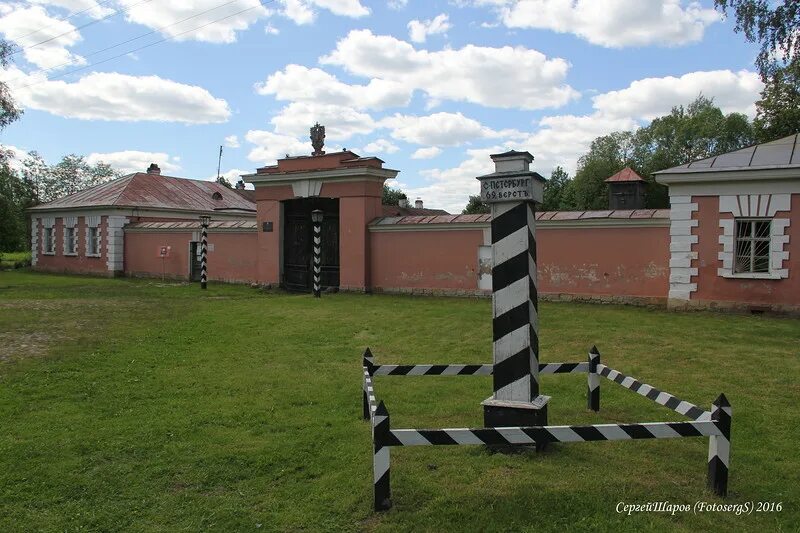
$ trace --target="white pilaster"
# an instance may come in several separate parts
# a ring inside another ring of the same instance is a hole
[[[689,300],[691,293],[697,290],[697,284],[692,282],[692,276],[698,275],[698,269],[691,266],[697,258],[697,252],[692,250],[692,246],[698,242],[698,236],[692,234],[692,229],[698,226],[699,221],[692,219],[693,213],[698,210],[698,204],[692,202],[691,196],[670,196],[670,280],[669,298],[679,300]]]
[[[124,254],[124,235],[123,228],[130,220],[123,216],[108,216],[106,225],[107,229],[107,267],[109,272],[120,272],[123,270]]]

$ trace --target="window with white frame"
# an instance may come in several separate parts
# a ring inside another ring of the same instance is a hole
[[[43,236],[44,240],[43,245],[43,253],[48,254],[54,254],[54,227],[45,227],[43,230]]]
[[[76,255],[77,251],[76,231],[74,227],[64,227],[64,255]]]
[[[98,227],[89,227],[87,233],[87,256],[100,256],[100,232]]]
[[[735,247],[734,274],[759,273],[770,273],[770,265],[771,219],[735,219]]]

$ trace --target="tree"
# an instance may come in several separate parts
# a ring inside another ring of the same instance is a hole
[[[571,208],[584,209],[607,209],[607,188],[605,180],[626,166],[630,166],[647,181],[647,195],[646,206],[650,208],[663,208],[669,205],[667,188],[655,182],[652,174],[657,171],[738,149],[753,143],[755,139],[752,126],[745,115],[737,113],[724,114],[710,99],[701,95],[688,105],[674,107],[669,114],[655,119],[647,126],[632,132],[617,132],[597,138],[592,142],[588,153],[579,159],[577,173],[563,194],[575,195]]]
[[[407,196],[402,190],[389,187],[389,186],[384,184],[383,188],[382,201],[383,205],[399,206],[400,200],[407,200]]]
[[[32,205],[33,192],[11,167],[10,162],[13,154],[8,150],[0,149],[0,221],[0,252],[11,252],[26,249],[28,224],[25,209]]]
[[[629,164],[629,158],[633,136],[633,132],[616,132],[609,135],[599,137],[593,140],[588,153],[582,156],[578,161],[578,168],[571,186],[575,201],[575,209],[604,209],[608,207],[606,179]]]
[[[13,99],[8,86],[6,82],[0,82],[0,130],[4,129],[9,125],[19,119],[22,115],[23,111],[17,107]],[[4,40],[0,40],[0,64],[4,69],[9,66],[14,49],[13,45]]]
[[[569,175],[561,166],[557,166],[552,172],[550,177],[544,185],[543,197],[543,201],[539,209],[542,211],[549,211],[568,210],[573,208],[572,201],[572,190],[571,185],[572,181]]]
[[[735,31],[743,33],[747,41],[760,44],[760,51],[755,62],[763,81],[767,81],[775,75],[778,70],[797,61],[800,57],[798,50],[800,46],[800,3],[794,0],[719,0],[714,0],[715,7],[724,13],[730,9],[734,11],[736,22]]]
[[[90,165],[83,156],[72,154],[64,156],[60,162],[54,165],[48,165],[37,152],[31,151],[23,163],[22,178],[31,183],[37,202],[47,202],[105,182],[120,176],[119,172],[113,169],[109,164],[102,162]]]
[[[224,176],[219,176],[215,181],[219,184],[220,184],[229,189],[233,189],[233,186],[229,180]]]
[[[490,208],[488,204],[484,203],[481,199],[480,195],[470,195],[468,202],[466,206],[462,212],[462,214],[483,214],[490,213]]]
[[[777,70],[773,76],[766,83],[761,93],[761,99],[756,103],[757,113],[753,125],[756,138],[760,142],[765,142],[797,133],[800,129],[800,60],[796,60],[785,67]]]

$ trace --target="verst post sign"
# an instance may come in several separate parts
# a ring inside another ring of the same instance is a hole
[[[535,201],[533,178],[530,176],[519,176],[517,177],[501,177],[483,178],[480,180],[481,184],[481,198],[483,202],[488,203],[522,201]]]

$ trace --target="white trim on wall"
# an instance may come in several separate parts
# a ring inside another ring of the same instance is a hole
[[[692,265],[699,255],[692,248],[698,241],[698,236],[692,233],[692,229],[698,226],[699,220],[692,220],[692,214],[698,210],[698,204],[691,201],[693,197],[684,195],[670,195],[670,279],[669,298],[679,300],[690,300],[691,293],[697,291],[697,284],[692,281],[692,276],[697,276],[699,270]]]
[[[31,265],[36,266],[38,259],[38,254],[40,253],[39,246],[38,238],[40,218],[36,217],[32,217],[31,222]]]
[[[124,264],[124,235],[123,228],[130,220],[123,216],[107,216],[107,267],[109,272],[122,272]]]
[[[719,243],[723,246],[723,250],[718,253],[718,258],[722,263],[722,267],[717,270],[718,276],[729,278],[760,279],[777,279],[788,278],[788,268],[783,268],[783,261],[789,261],[789,251],[783,248],[789,241],[789,236],[785,234],[790,224],[790,218],[773,218],[777,213],[791,210],[791,194],[740,194],[734,195],[719,196],[719,213],[730,213],[735,217],[754,217],[771,218],[770,261],[770,273],[734,273],[734,256],[735,240],[734,229],[735,223],[734,219],[720,219],[719,224],[723,231],[719,238]]]

